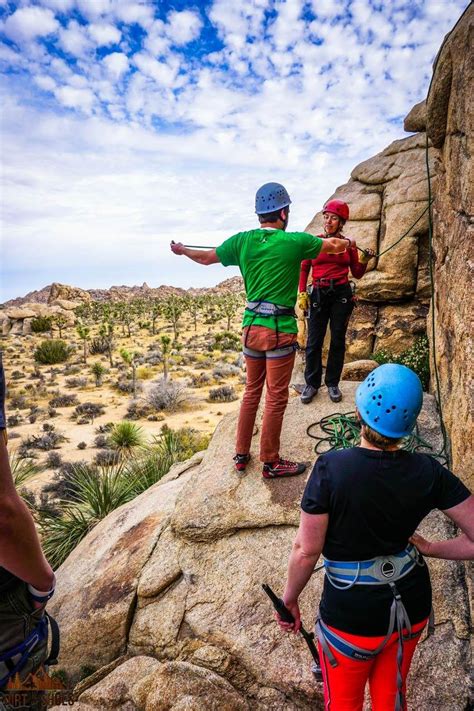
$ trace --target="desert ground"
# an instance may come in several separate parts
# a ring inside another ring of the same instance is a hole
[[[179,335],[175,341],[172,326],[162,320],[156,322],[154,335],[149,327],[132,326],[131,335],[116,331],[111,366],[109,354],[90,354],[91,345],[98,334],[99,326],[91,327],[84,356],[84,343],[73,326],[62,330],[62,338],[72,350],[67,362],[44,366],[35,362],[34,353],[39,344],[51,336],[45,333],[2,338],[3,356],[7,386],[6,404],[10,453],[14,456],[31,456],[43,470],[27,481],[27,488],[37,495],[58,471],[58,454],[62,462],[94,462],[102,447],[98,447],[96,438],[107,432],[107,425],[118,423],[128,418],[127,412],[133,401],[143,411],[132,419],[142,430],[150,444],[166,425],[174,430],[189,427],[205,435],[211,435],[224,414],[237,410],[245,379],[240,344],[240,308],[232,320],[230,330],[235,340],[221,348],[216,347],[216,336],[225,332],[228,325],[226,317],[211,325],[199,321],[196,325],[184,314],[179,321]],[[179,402],[169,408],[155,410],[147,404],[148,393],[164,376],[163,336],[170,338],[167,360],[168,380],[180,389]],[[50,449],[28,447],[28,443],[45,435],[51,426],[64,438]],[[75,408],[85,402],[103,406],[103,413],[93,419],[74,416]],[[134,356],[136,368],[136,397],[130,392],[122,392],[132,388],[132,369],[120,354],[124,349]],[[231,393],[225,392],[223,401],[210,401],[211,390],[229,385]],[[91,367],[100,362],[106,371],[98,385]],[[68,406],[56,405],[53,399],[75,395]],[[53,331],[54,338],[58,338],[58,333]]]

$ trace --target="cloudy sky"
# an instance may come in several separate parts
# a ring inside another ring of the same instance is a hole
[[[87,288],[124,284],[212,285],[236,272],[219,266],[201,267],[169,254],[169,240],[215,246],[232,233],[254,226],[254,190],[271,179],[285,184],[293,199],[290,227],[303,229],[328,195],[347,180],[354,165],[384,148],[390,141],[403,136],[403,118],[413,105],[426,96],[433,60],[443,38],[468,4],[467,0],[217,0],[196,2],[157,0],[0,0],[0,37],[2,169],[1,218],[2,253],[0,302],[57,281]]]

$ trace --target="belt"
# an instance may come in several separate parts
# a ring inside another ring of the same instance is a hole
[[[385,556],[380,556],[372,559],[361,561],[348,561],[350,562],[324,560],[325,573],[330,583],[339,590],[349,588],[356,584],[373,585],[380,585],[395,582],[405,576],[417,565],[421,566],[425,564],[421,561],[418,551],[413,545],[409,544],[406,549],[399,553]]]
[[[287,315],[295,317],[295,312],[293,307],[275,304],[267,301],[248,301],[246,304],[246,309],[250,310],[255,315],[266,317],[275,317]]]
[[[350,283],[347,277],[340,280],[322,278],[318,279],[314,279],[312,284],[314,288],[332,288],[335,286],[339,286],[344,285]]]

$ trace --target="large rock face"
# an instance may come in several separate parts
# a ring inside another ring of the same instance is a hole
[[[453,466],[473,488],[474,484],[473,455],[473,324],[474,236],[473,216],[474,212],[474,166],[472,149],[474,134],[474,57],[472,49],[472,36],[474,21],[474,7],[471,3],[439,53],[427,101],[427,128],[430,139],[440,150],[441,159],[437,167],[433,190],[434,198],[434,273],[436,296],[434,301],[435,337],[434,351],[439,371],[443,412],[451,443]]]
[[[383,349],[398,354],[413,344],[415,339],[426,332],[426,318],[430,295],[427,254],[428,218],[427,209],[428,189],[425,161],[426,134],[419,134],[394,142],[380,153],[357,166],[352,172],[350,181],[337,189],[333,196],[348,202],[352,217],[345,227],[345,234],[355,237],[359,246],[372,249],[382,255],[375,260],[371,260],[366,274],[357,284],[358,307],[353,313],[348,329],[346,361],[369,357],[375,351]],[[318,213],[306,229],[317,235],[322,232],[322,213]],[[432,146],[429,150],[429,160],[433,172],[439,154]],[[408,231],[408,235],[392,248],[402,235]]]
[[[58,589],[50,610],[60,623],[63,639],[60,666],[76,673],[81,665],[92,665],[100,670],[81,686],[78,709],[176,710],[181,709],[241,711],[308,711],[323,708],[321,685],[315,683],[310,670],[310,658],[302,640],[281,633],[273,619],[272,608],[260,585],[267,582],[281,595],[289,555],[299,519],[299,505],[306,477],[275,481],[262,480],[259,462],[252,462],[244,477],[235,473],[230,460],[235,432],[236,414],[223,419],[206,453],[174,468],[164,480],[105,519],[82,542],[58,572]],[[432,568],[437,625],[434,637],[421,642],[411,674],[411,704],[417,711],[463,709],[467,697],[466,666],[468,643],[466,590],[459,584],[459,567],[456,563],[436,562]],[[282,448],[288,457],[313,460],[313,441],[306,434],[307,425],[334,411],[334,404],[322,396],[303,408],[296,395],[291,399],[284,421]],[[312,627],[322,584],[322,574],[313,576],[302,597],[302,615],[308,629]],[[427,394],[420,422],[423,436],[439,447],[439,432],[433,397]],[[432,516],[423,527],[428,536],[445,536],[447,532],[444,516]],[[342,383],[346,410],[352,406],[356,383]],[[433,668],[450,668],[450,675],[426,673]]]

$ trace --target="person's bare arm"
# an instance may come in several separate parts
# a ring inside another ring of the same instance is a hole
[[[440,541],[429,541],[420,535],[416,533],[408,539],[413,543],[424,556],[452,560],[474,560],[474,497],[472,494],[470,497],[458,505],[442,512],[455,523],[461,529],[462,534],[452,539]]]
[[[288,563],[287,581],[283,597],[283,601],[295,619],[295,624],[289,624],[278,620],[281,627],[286,630],[298,631],[300,626],[300,616],[298,602],[298,598],[311,576],[317,563],[324,545],[329,518],[327,514],[309,514],[302,511],[299,528]]]
[[[323,242],[320,253],[324,253],[337,254],[342,253],[348,249],[356,246],[355,240],[351,238],[340,238],[333,237],[329,238],[326,238],[321,241]]]
[[[0,439],[0,565],[17,577],[30,584],[39,591],[48,592],[54,583],[54,574],[42,551],[38,535],[34,525],[33,519],[26,505],[16,491],[12,476],[6,446],[2,436]]]
[[[194,249],[186,247],[181,243],[171,242],[170,246],[173,253],[177,255],[183,255],[195,262],[204,265],[211,265],[220,262],[215,249],[206,250]]]

